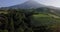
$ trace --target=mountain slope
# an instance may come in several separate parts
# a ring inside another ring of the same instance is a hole
[[[34,8],[45,7],[45,5],[43,5],[33,0],[31,0],[24,2],[24,3],[13,6],[10,7],[13,8],[25,8],[23,9],[28,8]]]

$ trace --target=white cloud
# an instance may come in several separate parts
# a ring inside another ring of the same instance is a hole
[[[38,1],[40,3],[51,6],[60,7],[60,0],[35,0]]]

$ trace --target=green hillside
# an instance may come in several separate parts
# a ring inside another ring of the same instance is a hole
[[[41,32],[55,32],[59,30],[60,30],[59,27],[60,29],[60,17],[59,16],[55,14],[50,12],[50,10],[46,8],[45,10],[45,7],[43,11],[43,8],[39,8],[38,10],[34,9],[12,9],[0,10],[0,31],[3,32],[38,32],[36,31]],[[42,10],[39,10],[40,9]],[[37,12],[36,13],[36,11],[37,11]]]

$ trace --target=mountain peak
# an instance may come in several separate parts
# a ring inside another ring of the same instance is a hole
[[[39,3],[34,0],[29,0],[25,2],[29,2],[34,3],[32,2],[37,3]]]
[[[34,0],[29,0],[25,2],[24,3],[13,6],[10,7],[15,8],[22,8],[24,9],[35,8],[43,7],[46,6],[39,3]]]
[[[23,3],[32,3],[30,4],[34,3],[38,3],[37,2],[33,0],[29,0]]]
[[[35,1],[33,0],[27,0],[30,1]]]

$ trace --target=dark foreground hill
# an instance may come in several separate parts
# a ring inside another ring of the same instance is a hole
[[[60,32],[60,28],[59,30],[60,26],[59,23],[60,25],[60,18],[56,18],[51,16],[49,16],[54,14],[50,14],[51,15],[47,14],[43,13],[39,14],[37,14],[33,12],[24,12],[24,10],[19,10],[19,11],[15,9],[10,9],[6,10],[2,10],[2,12],[0,9],[0,31],[3,32],[38,32],[36,31],[41,32],[56,32],[58,28],[58,31]]]

